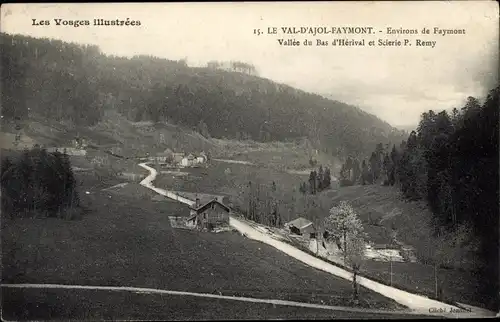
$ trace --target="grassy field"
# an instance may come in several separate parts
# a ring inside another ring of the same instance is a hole
[[[228,196],[231,204],[236,207],[242,209],[246,209],[249,189],[247,184],[251,181],[253,186],[261,185],[261,191],[262,195],[270,192],[272,183],[275,182],[277,190],[276,194],[281,202],[279,206],[284,221],[291,221],[304,207],[299,206],[302,202],[298,188],[301,182],[307,180],[308,176],[293,174],[271,168],[252,165],[238,164],[234,164],[216,161],[212,161],[207,169],[183,169],[183,171],[191,173],[189,176],[177,177],[169,175],[160,175],[154,184],[158,187],[179,191],[220,194]]]
[[[212,299],[186,296],[141,294],[122,292],[75,290],[3,289],[4,307],[3,318],[7,320],[48,320],[59,319],[98,320],[236,320],[303,319],[374,319],[394,319],[431,318],[427,316],[423,316],[399,314],[383,314],[335,311],[322,309],[286,306],[261,303],[252,303],[219,299]]]
[[[46,120],[35,120],[23,125],[22,141],[29,144],[67,145],[77,134],[102,147],[119,146],[129,157],[139,153],[161,151],[168,147],[178,151],[184,147],[194,150],[207,149],[218,157],[252,162],[256,165],[247,165],[212,162],[210,169],[190,169],[191,175],[187,177],[160,176],[155,185],[160,187],[183,191],[229,194],[236,203],[241,203],[248,181],[269,185],[274,181],[279,192],[280,212],[286,221],[302,215],[319,224],[334,204],[341,200],[349,200],[358,212],[371,241],[378,245],[391,243],[392,230],[397,231],[399,240],[416,248],[421,255],[434,249],[437,241],[429,237],[429,214],[424,205],[416,203],[407,203],[399,199],[394,188],[375,186],[358,186],[329,190],[315,196],[302,197],[297,191],[300,183],[308,179],[308,175],[290,174],[287,169],[307,169],[311,154],[322,164],[335,169],[338,165],[335,160],[321,153],[316,154],[307,143],[262,143],[209,139],[174,126],[131,122],[115,115],[108,115],[102,123],[92,129],[71,127]],[[65,280],[78,276],[80,282],[84,276],[93,282],[103,271],[103,281],[122,281],[110,271],[122,262],[131,264],[129,269],[138,270],[135,257],[127,251],[145,252],[149,256],[161,256],[160,248],[151,246],[156,237],[162,243],[176,241],[177,248],[167,250],[182,255],[183,241],[189,245],[193,237],[169,229],[168,216],[174,213],[185,214],[186,210],[169,201],[153,202],[151,192],[135,183],[104,195],[97,193],[101,189],[126,181],[116,177],[116,172],[146,173],[135,161],[112,157],[99,150],[88,150],[88,157],[71,157],[72,165],[82,168],[95,167],[95,174],[78,176],[82,191],[89,191],[91,195],[83,195],[84,202],[91,211],[79,221],[17,219],[13,221],[4,221],[4,277],[25,280],[37,279],[35,272],[42,271],[40,276]],[[480,278],[467,271],[440,269],[439,276],[446,298],[481,306],[484,301],[475,294]],[[393,263],[393,285],[428,295],[434,295],[434,275],[432,266],[414,263]],[[366,274],[390,282],[388,263],[369,261],[366,265]],[[156,231],[153,238],[142,224],[146,223],[162,232],[169,231],[164,237]],[[97,257],[96,263],[87,263],[78,257],[80,250],[90,258]],[[458,252],[455,258],[465,259],[464,268],[474,260]],[[96,167],[90,162],[95,158],[105,160],[104,166]],[[226,238],[238,245],[247,243],[233,236]],[[159,272],[164,270],[161,265],[144,261]],[[194,240],[215,239],[214,244],[221,238],[209,235]],[[70,257],[67,264],[58,265],[58,258]],[[14,137],[1,134],[2,145]],[[89,246],[89,244],[104,245],[102,251]],[[154,218],[164,226],[152,222],[147,218]],[[125,244],[121,245],[120,238],[125,238]],[[153,248],[142,248],[143,243]]]
[[[433,266],[419,263],[401,262],[392,262],[392,280],[391,277],[391,262],[376,261],[371,259],[364,261],[360,269],[361,275],[386,285],[391,285],[399,289],[407,291],[411,293],[423,295],[435,299],[435,275]],[[482,299],[478,292],[481,281],[481,277],[473,272],[468,272],[451,269],[439,268],[437,274],[438,284],[443,290],[443,297],[437,299],[446,303],[454,305],[458,303],[473,305],[479,307],[484,307],[485,299]],[[293,245],[314,256],[317,256],[301,243],[294,242]],[[328,261],[334,265],[344,267],[340,264]]]
[[[265,183],[271,185],[274,180],[279,187],[290,187],[288,189],[298,188],[300,182],[305,180],[303,175],[293,175],[283,171],[279,171],[267,168],[251,165],[224,163],[224,162],[212,161],[207,169],[201,168],[184,169],[182,170],[191,174],[187,177],[177,177],[165,175],[160,175],[155,182],[156,186],[167,188],[174,190],[194,192],[219,193],[231,195],[234,197],[238,196],[247,185],[249,181]]]
[[[316,196],[316,205],[321,208],[324,216],[328,216],[328,209],[335,205],[342,200],[350,201],[356,211],[371,242],[381,245],[388,245],[392,243],[392,236],[396,233],[399,241],[414,247],[418,258],[436,258],[443,261],[447,256],[451,265],[438,268],[438,284],[443,292],[442,299],[448,302],[459,302],[483,307],[489,301],[481,297],[478,292],[480,283],[485,283],[472,267],[474,257],[465,251],[460,251],[459,246],[454,249],[450,246],[450,254],[438,255],[434,252],[438,245],[443,245],[447,240],[439,240],[431,236],[430,213],[424,203],[406,202],[399,197],[397,188],[374,185],[370,186],[355,186],[325,191]],[[433,265],[422,262],[393,262],[392,269],[392,285],[411,292],[425,295],[435,298],[435,273]],[[366,260],[361,272],[367,277],[371,277],[388,285],[391,283],[390,262]]]
[[[326,154],[320,151],[315,150],[308,140],[305,139],[300,142],[278,142],[262,143],[250,141],[222,140],[212,139],[216,144],[221,147],[216,157],[225,158],[250,162],[258,166],[262,166],[272,168],[276,170],[284,170],[289,169],[302,170],[310,168],[309,160],[312,158],[317,161],[318,165],[328,166],[333,171],[339,170],[341,164],[338,158]]]
[[[168,216],[177,214],[185,217],[188,213],[184,205],[171,202],[152,202],[143,198],[113,193],[94,193],[82,195],[82,203],[89,209],[81,220],[39,219],[14,219],[2,222],[2,258],[3,262],[2,283],[56,283],[63,284],[131,286],[200,292],[220,292],[225,295],[274,298],[339,305],[350,305],[351,286],[348,282],[307,266],[264,244],[247,239],[239,234],[230,232],[217,234],[175,230],[170,227]],[[394,302],[369,290],[361,289],[361,295],[363,307],[395,309],[401,307]]]
[[[236,204],[241,203],[241,198],[249,179],[253,182],[264,182],[275,181],[282,192],[281,204],[290,207],[281,207],[285,222],[300,215],[310,219],[319,224],[328,214],[329,209],[342,200],[349,200],[359,215],[370,241],[377,245],[389,245],[393,243],[393,237],[396,233],[398,240],[404,244],[414,246],[418,258],[437,256],[431,252],[439,242],[431,236],[429,219],[431,215],[424,204],[400,200],[396,187],[370,186],[355,186],[328,190],[313,196],[303,197],[293,189],[307,178],[271,168],[219,162],[212,162],[209,168],[204,170],[192,169],[193,175],[181,178],[162,176],[157,180],[157,185],[164,188],[173,187],[177,190],[203,192],[225,193],[231,195]],[[467,257],[468,253],[448,255],[464,262],[463,269],[438,268],[438,283],[443,290],[443,299],[480,306],[487,301],[478,295],[480,279],[466,263],[472,263],[473,259]],[[401,263],[395,262],[393,266],[392,284],[409,291],[433,297],[435,296],[435,277],[433,265],[422,263]],[[364,272],[366,276],[375,278],[387,284],[391,283],[390,270],[390,263],[370,260],[365,262]]]

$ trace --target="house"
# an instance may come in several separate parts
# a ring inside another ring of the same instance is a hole
[[[173,153],[170,149],[166,149],[164,152],[160,152],[156,154],[156,160],[159,162],[168,162],[173,159]]]
[[[196,157],[196,163],[199,164],[205,163],[206,160],[205,159],[203,156],[200,156]]]
[[[201,152],[197,157],[196,155],[195,162],[197,164],[202,164],[207,162],[208,160],[208,159],[207,155],[203,152]]]
[[[230,208],[218,200],[217,199],[213,199],[208,202],[202,205],[197,197],[196,202],[193,206],[190,206],[190,216],[187,221],[188,226],[196,227],[200,229],[207,230],[212,230],[219,226],[227,226],[229,223]]]
[[[123,149],[121,147],[113,146],[112,148],[111,146],[110,152],[115,155],[123,155]]]
[[[313,223],[310,221],[302,217],[300,217],[290,222],[285,224],[285,228],[289,229],[291,233],[298,235],[304,235],[309,237],[314,238],[316,233],[316,230]]]
[[[86,139],[78,137],[75,137],[72,141],[72,143],[73,147],[78,149],[87,147],[88,143]]]
[[[190,163],[187,157],[186,157],[182,158],[182,159],[180,163],[180,165],[186,167],[190,166]]]
[[[46,151],[51,153],[55,152],[59,152],[65,154],[73,156],[85,156],[87,155],[87,151],[83,149],[78,149],[70,147],[50,147],[46,149]]]
[[[228,206],[230,201],[228,196],[211,194],[195,194],[194,198],[198,199],[199,204],[204,204],[209,202],[215,199],[221,203],[222,203],[227,206],[227,204]]]
[[[184,153],[182,153],[174,152],[173,154],[172,152],[173,163],[176,164],[180,164],[182,160],[184,157]]]
[[[189,156],[183,158],[181,161],[181,166],[187,167],[191,166],[195,164],[195,157],[191,154],[187,155]]]

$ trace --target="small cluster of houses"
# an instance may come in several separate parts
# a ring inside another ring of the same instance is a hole
[[[148,158],[158,162],[165,163],[170,163],[177,166],[186,167],[191,167],[201,165],[207,163],[208,159],[207,155],[203,152],[196,155],[191,153],[187,154],[183,153],[174,152],[168,149],[163,152],[157,153],[154,157]]]
[[[83,149],[87,147],[88,145],[88,141],[84,138],[79,137],[75,137],[72,141],[72,146],[77,149]]]
[[[72,147],[49,147],[45,149],[48,152],[58,152],[73,156],[85,156],[87,155],[87,151],[86,150]]]

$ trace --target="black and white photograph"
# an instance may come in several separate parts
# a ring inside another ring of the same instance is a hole
[[[393,1],[77,3],[4,3],[0,9],[1,315],[4,321],[76,320],[80,321],[289,320],[491,318],[500,316],[499,233],[499,6],[497,1]]]

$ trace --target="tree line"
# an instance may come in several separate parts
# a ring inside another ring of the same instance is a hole
[[[308,183],[304,182],[300,183],[299,191],[303,194],[309,193],[313,195],[326,189],[329,189],[331,185],[331,173],[328,167],[323,168],[321,164],[317,170],[319,171],[313,170],[310,173]]]
[[[100,106],[102,103],[96,77],[98,70],[94,58],[101,56],[98,47],[65,43],[61,41],[46,39],[39,39],[22,36],[13,36],[2,34],[2,46],[1,61],[3,66],[2,71],[2,78],[4,82],[2,102],[2,115],[5,120],[22,119],[27,117],[29,113],[34,113],[60,121],[71,121],[78,125],[91,125],[98,122],[101,116]]]
[[[455,108],[450,112],[442,111],[437,113],[431,110],[422,114],[418,127],[397,148],[394,144],[390,152],[379,143],[368,160],[359,161],[351,157],[343,164],[340,176],[342,185],[379,183],[398,187],[403,197],[410,201],[424,200],[432,212],[436,236],[445,232],[458,232],[462,226],[470,227],[474,236],[480,240],[479,254],[481,270],[488,282],[484,284],[483,294],[493,301],[498,301],[498,229],[499,225],[498,200],[498,138],[499,86],[490,91],[482,105],[477,98],[468,97],[464,106],[459,109]]]
[[[249,139],[262,142],[296,140],[308,137],[318,149],[333,155],[366,154],[379,142],[390,143],[402,140],[404,134],[381,120],[352,106],[251,75],[244,75],[216,68],[217,64],[200,68],[188,67],[185,60],[175,61],[142,54],[131,58],[104,55],[97,46],[90,46],[2,33],[2,77],[5,81],[2,114],[5,120],[22,119],[34,114],[84,126],[94,125],[101,120],[106,109],[116,110],[131,121],[169,122],[200,131],[207,137],[235,139]],[[252,65],[233,61],[231,69],[253,73]]]
[[[275,181],[268,185],[250,181],[249,180],[244,197],[244,204],[241,210],[245,217],[246,218],[255,222],[267,225],[273,227],[280,227],[284,224],[283,221],[279,205],[279,198]]]
[[[77,191],[77,184],[71,166],[68,155],[57,152],[50,153],[36,146],[30,150],[24,150],[20,155],[12,157],[6,156],[2,158],[1,167],[1,186],[2,192],[1,205],[2,213],[13,216],[36,215],[43,215],[53,217],[61,216],[69,210],[76,209],[79,205],[79,197]]]
[[[339,173],[340,183],[341,186],[347,186],[359,184],[365,185],[368,184],[381,183],[385,185],[394,185],[396,181],[396,166],[398,162],[398,150],[394,144],[389,152],[389,144],[384,145],[382,143],[378,143],[369,158],[360,160],[358,158],[349,156],[342,165]]]
[[[212,69],[223,69],[232,71],[236,72],[240,72],[248,74],[257,76],[258,74],[256,67],[252,64],[238,61],[222,62],[214,60],[213,61],[209,61],[207,64],[207,68]]]

